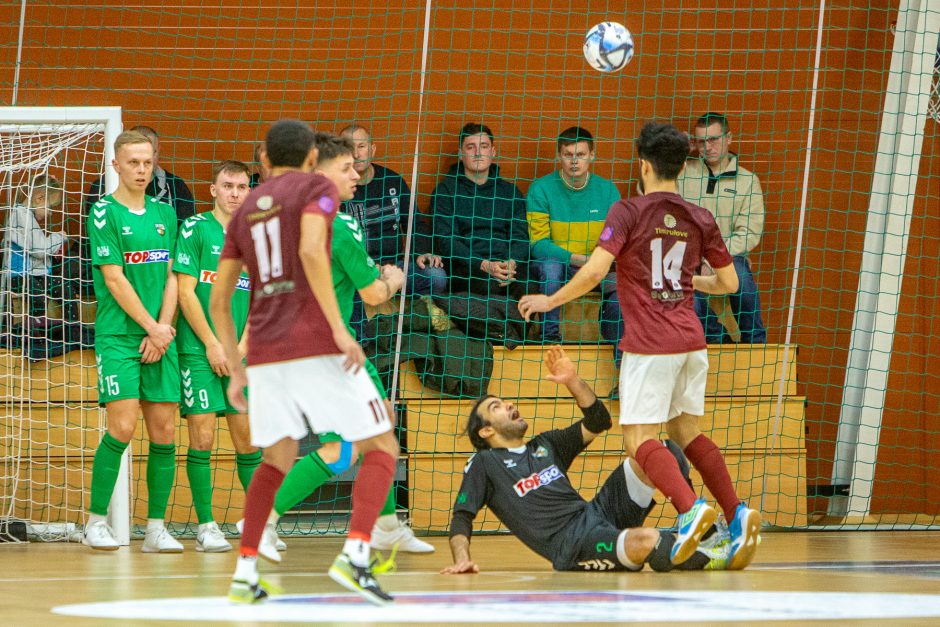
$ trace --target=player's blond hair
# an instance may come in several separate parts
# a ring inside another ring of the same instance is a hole
[[[115,140],[114,146],[115,156],[123,146],[146,143],[154,147],[152,140],[148,136],[143,133],[135,131],[124,131]]]

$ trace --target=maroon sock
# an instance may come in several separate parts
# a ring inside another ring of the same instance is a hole
[[[394,476],[396,465],[395,459],[386,452],[374,450],[364,454],[358,474],[352,490],[352,512],[349,528],[349,537],[369,541],[374,524],[387,499]]]
[[[696,495],[685,481],[676,459],[662,443],[657,440],[646,440],[636,450],[635,459],[644,472],[661,492],[670,499],[677,512],[681,514],[690,510],[695,503]]]
[[[700,434],[685,448],[684,452],[692,465],[700,474],[706,486],[722,508],[729,523],[733,518],[739,502],[732,482],[724,460],[719,448],[705,434]]]
[[[276,493],[283,481],[285,476],[279,469],[266,463],[261,463],[253,474],[245,500],[244,523],[240,545],[240,556],[252,556],[257,555],[259,543],[269,514],[273,506]]]

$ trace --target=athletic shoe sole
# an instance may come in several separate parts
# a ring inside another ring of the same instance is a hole
[[[717,513],[712,507],[705,507],[694,528],[685,541],[671,557],[672,564],[676,565],[681,564],[688,560],[696,550],[705,532],[714,524],[717,517]]]
[[[380,606],[388,605],[393,602],[376,596],[369,591],[361,587],[353,580],[348,577],[341,569],[331,566],[328,572],[329,577],[335,582],[350,591],[358,594],[375,605]]]
[[[753,560],[759,541],[759,537],[761,526],[761,518],[760,513],[756,510],[750,510],[746,520],[742,526],[745,540],[738,548],[731,557],[728,566],[728,570],[740,570],[746,568]]]

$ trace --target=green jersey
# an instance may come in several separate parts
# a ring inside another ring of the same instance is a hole
[[[159,316],[170,262],[174,255],[177,236],[177,222],[175,210],[169,205],[150,197],[145,198],[145,209],[138,214],[116,201],[112,195],[106,195],[92,206],[87,223],[93,267],[94,288],[97,301],[95,328],[96,335],[142,336],[146,334],[143,328],[124,311],[107,288],[100,266],[109,265],[119,266],[149,314],[156,320]]]
[[[341,315],[350,333],[356,337],[349,323],[353,308],[353,298],[356,291],[369,285],[380,275],[379,269],[366,251],[364,233],[354,216],[340,212],[334,217],[332,240],[332,268],[333,282]]]
[[[222,226],[210,211],[189,218],[183,222],[180,228],[173,268],[174,272],[190,275],[196,278],[195,294],[214,333],[215,329],[209,314],[209,302],[212,285],[215,283],[219,257],[224,244],[225,232]],[[232,302],[232,312],[235,325],[236,337],[240,338],[246,324],[250,299],[250,281],[247,274],[242,273],[238,280]],[[179,354],[205,354],[205,346],[181,312],[177,324],[177,349]]]

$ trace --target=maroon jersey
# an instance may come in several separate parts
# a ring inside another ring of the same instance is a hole
[[[732,264],[732,259],[725,246],[715,220],[707,210],[684,200],[676,193],[656,192],[643,196],[617,202],[610,209],[597,244],[616,257],[617,292],[624,319],[624,333],[619,346],[625,352],[643,354],[672,354],[689,352],[706,348],[703,328],[695,312],[692,279],[705,258],[712,267],[720,268]]]
[[[252,298],[249,312],[248,365],[255,365],[341,352],[333,340],[332,332],[320,307],[309,286],[299,255],[301,216],[306,213],[322,215],[327,232],[326,254],[329,259],[333,218],[339,206],[338,193],[333,183],[321,175],[294,171],[278,176],[254,188],[234,216],[227,230],[221,257],[240,261],[247,267],[252,287]]]

